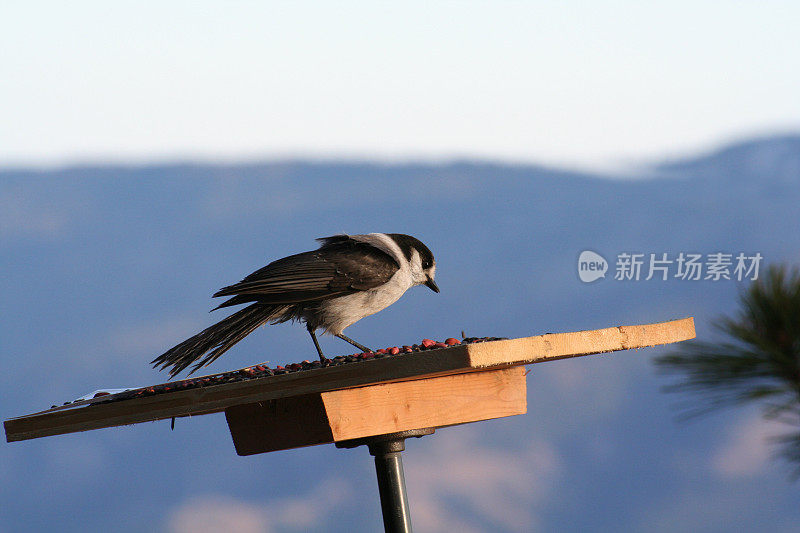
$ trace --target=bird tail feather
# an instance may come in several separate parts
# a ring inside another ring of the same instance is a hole
[[[171,367],[169,371],[170,379],[194,363],[190,374],[211,363],[234,345],[263,324],[280,316],[286,306],[274,305],[267,305],[256,303],[236,312],[172,348],[152,361],[153,367],[161,370]]]

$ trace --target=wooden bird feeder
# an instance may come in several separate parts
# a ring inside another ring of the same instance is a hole
[[[114,401],[114,394],[6,420],[4,425],[8,442],[150,421],[224,412],[237,454],[242,456],[334,442],[339,447],[368,446],[375,459],[386,531],[411,531],[400,455],[405,438],[421,436],[448,426],[526,413],[526,372],[522,365],[566,358],[680,342],[696,337],[692,317],[668,322],[473,343],[320,368],[194,388]]]

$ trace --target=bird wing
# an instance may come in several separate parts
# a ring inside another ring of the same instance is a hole
[[[233,296],[218,307],[219,308],[255,301],[270,304],[292,304],[317,301],[375,288],[389,281],[399,267],[392,257],[370,245],[349,239],[329,238],[322,240],[323,244],[318,250],[294,255],[277,260],[247,276],[238,283],[225,287],[216,293],[214,297]]]

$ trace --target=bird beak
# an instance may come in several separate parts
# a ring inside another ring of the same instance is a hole
[[[437,285],[433,279],[429,277],[428,277],[426,282],[425,283],[426,286],[430,288],[433,292],[439,293],[440,291]]]

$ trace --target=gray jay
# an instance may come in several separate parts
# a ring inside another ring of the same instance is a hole
[[[427,246],[412,236],[401,234],[372,233],[360,235],[338,235],[317,239],[321,244],[317,250],[292,255],[275,261],[249,275],[238,283],[223,288],[212,296],[231,297],[214,309],[243,304],[249,305],[172,348],[151,362],[155,368],[168,369],[172,378],[194,362],[190,374],[211,363],[234,345],[263,324],[299,320],[305,323],[321,361],[326,361],[314,331],[322,327],[323,332],[337,336],[365,352],[372,351],[341,333],[344,329],[361,319],[384,309],[399,299],[412,286],[423,284],[438,293],[439,289],[435,282],[435,259]]]

